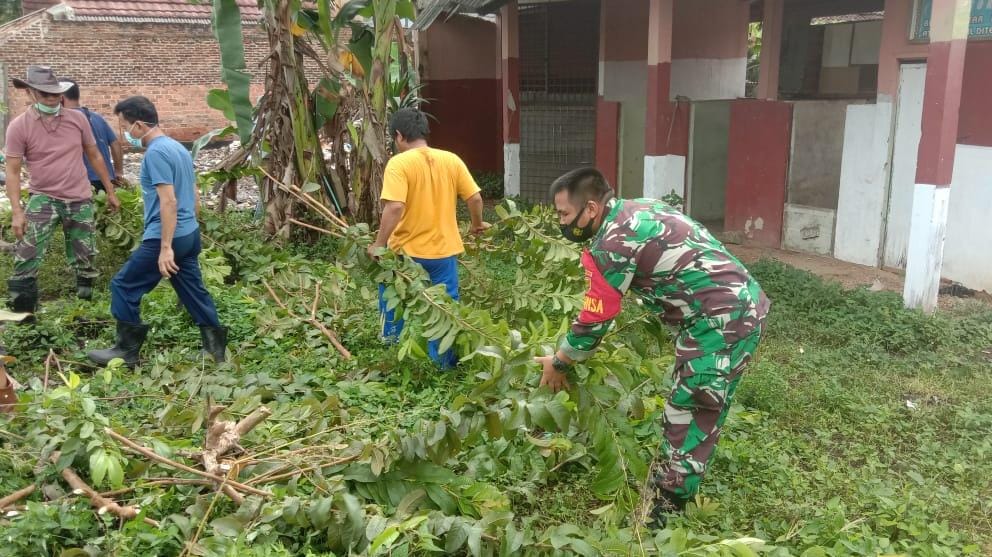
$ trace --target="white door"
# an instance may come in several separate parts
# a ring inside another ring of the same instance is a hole
[[[926,63],[901,64],[898,97],[896,107],[895,137],[893,149],[889,196],[883,257],[883,265],[891,267],[905,268],[912,210],[913,194],[916,183],[916,175],[918,151],[921,134],[922,117],[926,71]]]

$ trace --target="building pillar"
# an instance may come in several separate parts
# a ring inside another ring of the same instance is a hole
[[[764,0],[763,9],[762,38],[762,48],[760,56],[759,73],[759,80],[756,95],[758,99],[777,100],[778,96],[782,38],[783,38],[784,0]]]
[[[519,71],[519,15],[517,1],[513,0],[502,7],[499,16],[501,51],[502,107],[503,119],[502,123],[504,155],[504,190],[506,195],[520,195],[520,104]]]
[[[599,60],[597,86],[596,127],[595,132],[595,164],[613,188],[615,192],[619,192],[619,153],[620,103],[607,100],[605,96],[606,85],[607,47],[607,37],[610,31],[608,26],[609,8],[606,2],[601,2],[600,10],[599,41]]]
[[[685,171],[687,150],[688,118],[688,107],[673,106],[670,100],[673,22],[675,0],[650,0],[649,10],[647,101],[644,176],[644,197],[661,199],[672,194],[685,199]]]
[[[910,230],[904,291],[904,304],[910,308],[920,308],[929,314],[936,310],[942,263],[950,191],[957,139],[960,102],[971,7],[971,0],[933,0],[931,20],[930,43],[924,94],[924,102]]]

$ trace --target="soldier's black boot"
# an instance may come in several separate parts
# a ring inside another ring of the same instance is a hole
[[[12,311],[19,313],[34,313],[37,309],[38,294],[37,279],[33,278],[13,279],[8,279],[9,306]]]
[[[88,277],[77,277],[76,284],[78,298],[84,300],[91,300],[93,291],[93,279]]]
[[[88,353],[87,357],[96,364],[103,366],[107,365],[110,361],[116,358],[122,358],[128,367],[133,367],[138,363],[140,350],[146,338],[149,326],[145,324],[137,324],[117,321],[117,337],[115,345],[109,349],[95,350]]]
[[[212,356],[216,363],[220,363],[226,361],[227,328],[222,326],[212,327],[214,326],[201,326],[200,328],[202,347],[203,352]]]
[[[658,529],[664,529],[670,516],[674,514],[679,514],[683,513],[688,501],[680,498],[667,491],[659,489],[651,513],[650,511],[649,519],[653,520],[651,527]]]

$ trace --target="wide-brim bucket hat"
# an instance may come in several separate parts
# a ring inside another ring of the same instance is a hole
[[[60,81],[50,67],[38,65],[30,65],[27,69],[26,79],[22,80],[17,78],[12,78],[12,82],[15,88],[22,89],[31,88],[45,93],[54,94],[60,94],[64,93],[74,85],[70,82]]]

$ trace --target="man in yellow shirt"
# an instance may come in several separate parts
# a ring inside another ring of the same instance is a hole
[[[398,254],[410,257],[426,269],[432,284],[444,284],[452,299],[459,300],[457,265],[457,257],[464,249],[456,218],[457,197],[467,203],[471,218],[471,231],[478,235],[490,226],[482,221],[483,202],[480,191],[464,162],[453,153],[429,147],[427,140],[429,127],[426,115],[418,109],[406,108],[395,112],[389,123],[390,133],[395,141],[397,154],[390,159],[385,169],[381,198],[383,209],[378,236],[367,251],[374,258],[382,247],[386,247]],[[396,320],[393,311],[387,310],[383,294],[385,287],[380,285],[379,309],[383,319],[382,335],[387,341],[396,342],[403,327],[403,320]],[[445,370],[454,367],[458,359],[453,350],[438,354],[439,342],[429,342],[429,356]]]

